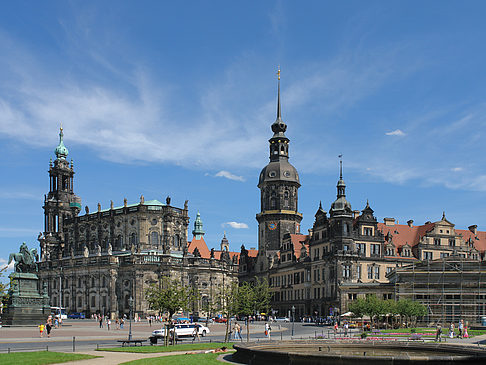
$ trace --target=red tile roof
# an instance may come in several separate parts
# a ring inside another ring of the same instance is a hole
[[[386,238],[387,234],[391,235],[391,240],[398,249],[408,243],[412,247],[418,244],[423,236],[434,228],[435,223],[429,223],[419,226],[412,226],[396,224],[394,225],[387,225],[383,223],[378,223],[378,229],[385,235],[385,241],[391,241]],[[461,234],[464,240],[466,241],[470,239],[474,242],[474,246],[478,251],[482,252],[486,251],[486,232],[479,231],[475,234],[469,230],[465,230],[455,229],[456,234]]]
[[[191,242],[188,242],[188,252],[193,253],[196,247],[200,253],[202,258],[209,259],[211,255],[210,250],[205,242],[203,237],[197,241],[194,237]],[[214,257],[219,260],[221,256],[222,250],[214,250]],[[235,255],[239,260],[240,252],[233,252],[229,251],[229,254],[232,259]],[[256,257],[258,250],[249,250],[249,256]]]
[[[420,226],[412,226],[396,224],[391,226],[386,225],[383,223],[378,223],[378,229],[385,235],[385,241],[391,241],[386,238],[387,235],[391,236],[391,240],[397,249],[403,246],[408,243],[410,247],[416,245],[425,234],[434,228],[434,223],[430,223]]]
[[[296,234],[291,234],[291,241],[293,245],[294,250],[294,254],[297,260],[298,259],[300,258],[302,246],[305,246],[307,251],[308,251],[308,245],[305,244],[306,240],[308,239],[308,235]]]

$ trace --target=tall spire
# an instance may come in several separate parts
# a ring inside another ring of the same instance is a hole
[[[192,232],[195,239],[197,240],[201,239],[204,235],[203,224],[200,215],[199,211],[198,210],[197,215],[194,224],[194,229]]]
[[[340,176],[339,180],[337,184],[337,197],[345,197],[345,187],[346,187],[345,183],[343,179],[343,175],[342,170],[343,172],[342,163],[342,154],[341,154],[338,156],[340,160]]]
[[[342,156],[343,156],[341,153],[338,157],[340,158],[340,180],[342,180]]]
[[[280,66],[278,66],[278,72],[277,70],[278,80],[278,94],[277,111],[277,120],[281,120],[281,111],[280,94]]]
[[[55,155],[56,153],[57,158],[61,159],[65,159],[66,158],[68,154],[68,150],[65,146],[63,142],[63,133],[62,122],[60,126],[59,139],[59,143],[55,150]]]

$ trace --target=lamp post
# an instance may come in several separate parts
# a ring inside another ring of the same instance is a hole
[[[129,333],[128,340],[131,341],[132,339],[132,313],[133,301],[134,301],[131,295],[128,301],[129,307]]]
[[[291,309],[292,311],[292,336],[294,336],[294,331],[295,315],[295,306],[293,305]]]

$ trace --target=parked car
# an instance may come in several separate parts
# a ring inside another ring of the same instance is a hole
[[[214,320],[214,322],[219,323],[226,323],[227,321],[227,319],[225,318],[215,317]]]
[[[74,312],[70,314],[66,317],[68,318],[73,319],[85,319],[85,314],[81,312]]]
[[[290,322],[290,319],[287,317],[278,317],[273,320],[276,322]]]
[[[170,329],[169,333],[170,335],[175,328],[175,333],[177,337],[193,336],[197,324],[198,327],[198,332],[200,336],[205,336],[210,333],[209,328],[205,326],[198,323],[191,323],[189,324],[176,324],[174,328]],[[154,330],[152,333],[152,337],[161,338],[165,337],[165,328],[158,330]]]

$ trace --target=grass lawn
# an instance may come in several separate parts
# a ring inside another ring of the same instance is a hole
[[[37,352],[19,352],[7,354],[0,354],[0,364],[5,365],[17,365],[23,363],[23,364],[36,365],[51,364],[62,363],[77,360],[96,358],[98,356],[94,356],[82,354],[61,353],[49,351],[39,351]]]
[[[180,344],[172,346],[140,346],[108,348],[99,349],[98,351],[130,352],[135,353],[155,353],[164,352],[185,351],[198,350],[211,349],[215,349],[220,348],[224,346],[231,350],[233,343],[223,343],[213,342],[211,343],[192,343]]]
[[[217,360],[217,357],[223,353],[209,353],[207,354],[202,354],[180,355],[168,356],[153,358],[138,360],[123,363],[121,364],[128,365],[126,364],[135,365],[154,365],[158,364],[165,365],[178,365],[182,364],[187,365],[221,365],[222,363]]]

